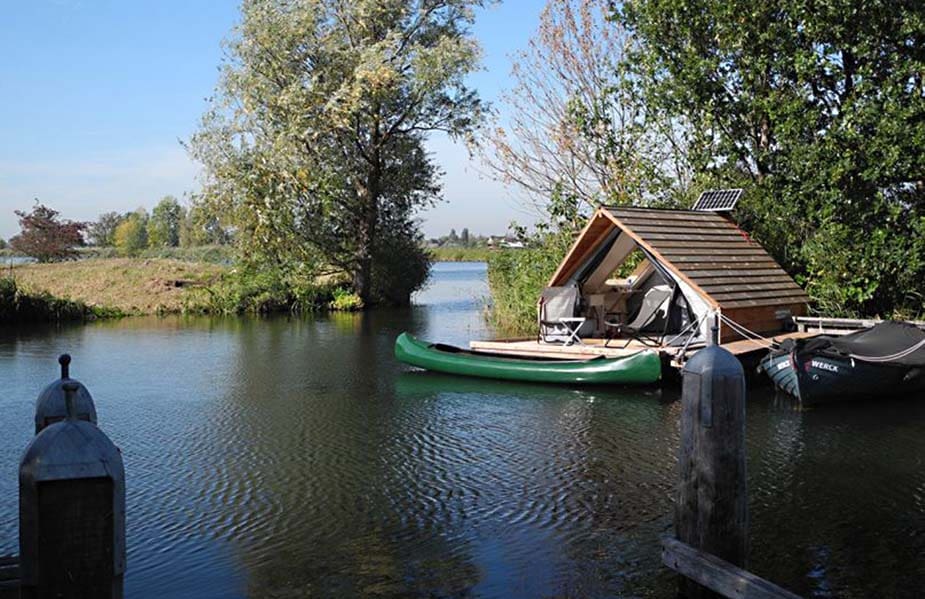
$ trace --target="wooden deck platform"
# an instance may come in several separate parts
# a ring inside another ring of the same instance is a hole
[[[636,340],[625,340],[583,339],[581,344],[565,345],[540,342],[533,339],[509,339],[478,341],[470,341],[470,350],[526,357],[577,359],[586,359],[602,356],[614,358],[632,354],[645,349],[654,349],[673,362],[680,348],[667,346],[656,347],[648,346]],[[768,348],[762,343],[749,340],[738,340],[720,345],[740,358],[760,352],[766,352]],[[814,331],[780,333],[769,338],[779,342],[788,339],[811,337],[819,333]],[[704,344],[688,346],[686,358],[690,358]]]

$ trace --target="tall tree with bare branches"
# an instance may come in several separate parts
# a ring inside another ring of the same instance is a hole
[[[625,29],[608,19],[608,5],[598,0],[550,0],[541,14],[539,28],[526,49],[516,55],[512,73],[513,87],[501,96],[502,109],[496,111],[478,144],[491,175],[524,191],[528,203],[546,215],[553,200],[573,205],[575,217],[602,202],[641,203],[663,200],[689,180],[683,158],[683,128],[646,110],[622,64],[635,42]]]

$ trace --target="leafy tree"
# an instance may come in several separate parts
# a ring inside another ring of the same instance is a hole
[[[460,242],[464,247],[468,247],[470,243],[470,239],[469,232],[468,228],[463,228],[460,234]]]
[[[221,224],[218,218],[199,203],[195,203],[183,213],[179,233],[179,244],[183,247],[195,247],[207,245],[225,245],[231,242],[231,237],[229,233]]]
[[[128,256],[132,256],[136,255],[148,247],[147,226],[147,215],[145,211],[141,209],[139,211],[128,213],[117,227],[114,234],[114,245],[121,254]]]
[[[447,239],[447,243],[451,245],[456,245],[459,241],[459,237],[455,229],[451,229]]]
[[[180,230],[184,215],[184,210],[173,196],[165,196],[153,209],[150,217],[147,222],[148,247],[174,247],[179,246]]]
[[[627,60],[649,104],[690,122],[689,154],[701,184],[741,185],[748,188],[739,219],[793,273],[805,283],[820,307],[831,312],[887,316],[893,312],[920,314],[925,308],[925,6],[922,2],[875,0],[864,3],[846,0],[817,3],[809,11],[805,2],[783,0],[767,3],[708,0],[628,0],[617,7],[615,16],[642,40]]]
[[[213,105],[190,146],[194,156],[204,164],[207,177],[203,193],[212,212],[234,229],[241,258],[254,266],[290,269],[317,269],[319,265],[345,270],[364,304],[410,299],[377,296],[376,264],[394,244],[379,242],[380,235],[415,234],[414,212],[438,199],[438,172],[424,148],[425,135],[436,130],[463,137],[471,135],[480,112],[477,97],[463,82],[476,65],[479,48],[468,32],[479,0],[359,0],[351,3],[334,0],[246,0],[242,7],[242,21],[228,45],[229,59]],[[418,279],[400,287],[411,291],[423,284],[427,273],[408,272]]]
[[[117,227],[122,221],[124,216],[116,212],[108,212],[101,215],[96,222],[88,224],[88,232],[89,244],[98,247],[110,247],[114,245],[114,234]]]
[[[0,250],[6,249],[8,246],[7,241],[2,238],[0,238]]]
[[[687,187],[689,176],[683,149],[683,128],[660,111],[649,110],[631,84],[633,76],[622,68],[624,60],[637,43],[625,28],[611,21],[606,2],[595,0],[550,0],[540,15],[539,27],[526,49],[516,55],[512,75],[512,87],[500,96],[505,110],[494,113],[478,142],[489,171],[499,180],[516,185],[544,219],[550,215],[553,196],[576,203],[576,222],[567,225],[577,229],[590,210],[603,202],[650,202],[667,200]]]
[[[76,247],[83,245],[83,232],[86,227],[85,223],[59,219],[59,212],[37,202],[31,212],[15,211],[22,231],[10,240],[10,245],[13,250],[34,258],[43,263],[71,259],[77,256]]]

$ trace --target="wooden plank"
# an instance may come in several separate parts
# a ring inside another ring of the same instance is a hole
[[[666,240],[658,242],[658,246],[666,251],[676,248],[682,248],[687,249],[691,248],[714,249],[729,249],[730,247],[743,248],[752,248],[764,250],[760,244],[740,238],[735,240],[719,239],[707,241]]]
[[[741,283],[750,285],[755,284],[787,282],[796,285],[795,281],[788,275],[782,271],[775,273],[772,271],[761,270],[742,273],[731,271],[721,271],[717,274],[712,276],[697,276],[693,277],[701,287],[707,287],[713,285],[724,285]]]
[[[733,291],[726,291],[710,294],[722,304],[727,301],[732,300],[775,298],[802,298],[807,297],[805,292],[802,289],[798,288],[779,290],[781,289],[764,290],[758,291],[745,289]]]
[[[719,214],[706,212],[662,209],[647,209],[624,207],[607,207],[603,207],[619,219],[650,218],[654,218],[683,221],[728,222],[728,220]]]
[[[715,255],[689,254],[682,255],[674,254],[670,257],[666,256],[669,260],[677,264],[682,265],[693,263],[714,263],[723,264],[727,263],[746,264],[762,264],[769,263],[779,267],[777,263],[765,253],[742,255],[736,255],[734,250]]]
[[[595,215],[591,218],[578,236],[550,279],[548,286],[555,286],[566,279],[582,264],[584,259],[591,251],[602,243],[613,224],[604,209],[598,209]]]
[[[742,308],[766,306],[774,306],[789,307],[799,302],[803,302],[805,297],[805,302],[809,301],[809,297],[804,295],[803,298],[795,298],[790,300],[782,301],[778,298],[769,298],[750,300],[735,300],[722,302],[722,306],[723,310],[737,309]]]
[[[782,290],[795,290],[804,291],[795,282],[787,280],[767,283],[750,283],[746,281],[738,281],[732,282],[728,281],[720,283],[706,284],[702,284],[703,288],[712,294],[740,291]]]
[[[770,270],[783,272],[778,264],[770,260],[768,261],[740,262],[734,263],[708,262],[693,262],[675,263],[678,269],[682,267],[685,274],[690,271],[715,270],[721,270],[739,272],[744,272],[762,270]]]
[[[769,254],[762,248],[746,244],[730,244],[724,248],[699,248],[695,247],[673,248],[665,248],[660,244],[655,245],[663,250],[663,255],[672,259],[676,259],[696,257],[721,260],[728,257],[734,257],[741,260],[744,257],[751,257],[758,256],[770,259]]]
[[[869,328],[884,321],[877,319],[854,319],[842,318],[820,317],[794,317],[793,319],[796,324],[810,327],[814,326],[818,328],[821,324],[822,328],[855,329]],[[920,328],[925,328],[925,321],[906,321]]]
[[[627,227],[644,236],[651,234],[673,234],[677,236],[696,234],[702,235],[714,238],[718,237],[725,238],[745,239],[739,230],[729,227],[716,228],[696,227],[665,226],[653,225],[632,226],[626,225]]]
[[[739,231],[734,225],[728,222],[718,221],[710,221],[700,220],[696,221],[688,220],[667,219],[656,217],[631,217],[620,220],[625,224],[633,228],[644,227],[658,227],[684,229],[726,230]]]
[[[660,233],[638,233],[638,235],[644,237],[648,242],[657,244],[660,241],[697,241],[706,242],[729,241],[736,240],[736,235],[710,235],[699,232],[690,234],[668,233],[670,234]],[[752,243],[740,235],[736,234],[741,243]]]
[[[733,599],[800,599],[799,596],[775,584],[715,556],[699,550],[672,537],[662,537],[662,562],[668,568],[725,597]]]

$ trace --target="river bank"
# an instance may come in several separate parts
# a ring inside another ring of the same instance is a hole
[[[228,267],[213,263],[184,261],[172,259],[110,258],[95,258],[77,261],[42,264],[21,264],[6,270],[3,274],[14,280],[20,289],[32,294],[47,294],[54,298],[73,301],[127,315],[137,315],[196,311],[208,302],[207,288],[219,282]]]
[[[327,276],[318,279],[282,282],[268,273],[241,275],[234,267],[228,246],[205,246],[193,248],[167,248],[148,250],[136,257],[119,257],[113,248],[85,248],[80,251],[80,259],[74,261],[40,264],[4,250],[4,267],[0,277],[34,300],[28,305],[37,307],[44,302],[47,308],[31,310],[30,321],[41,320],[42,314],[49,320],[82,320],[102,317],[177,314],[231,314],[288,311],[312,312],[321,310],[354,311],[363,307],[358,297],[347,289],[342,278]],[[485,248],[437,248],[430,251],[435,262],[483,262],[488,255],[498,253]],[[14,310],[0,300],[0,313],[14,314]]]

